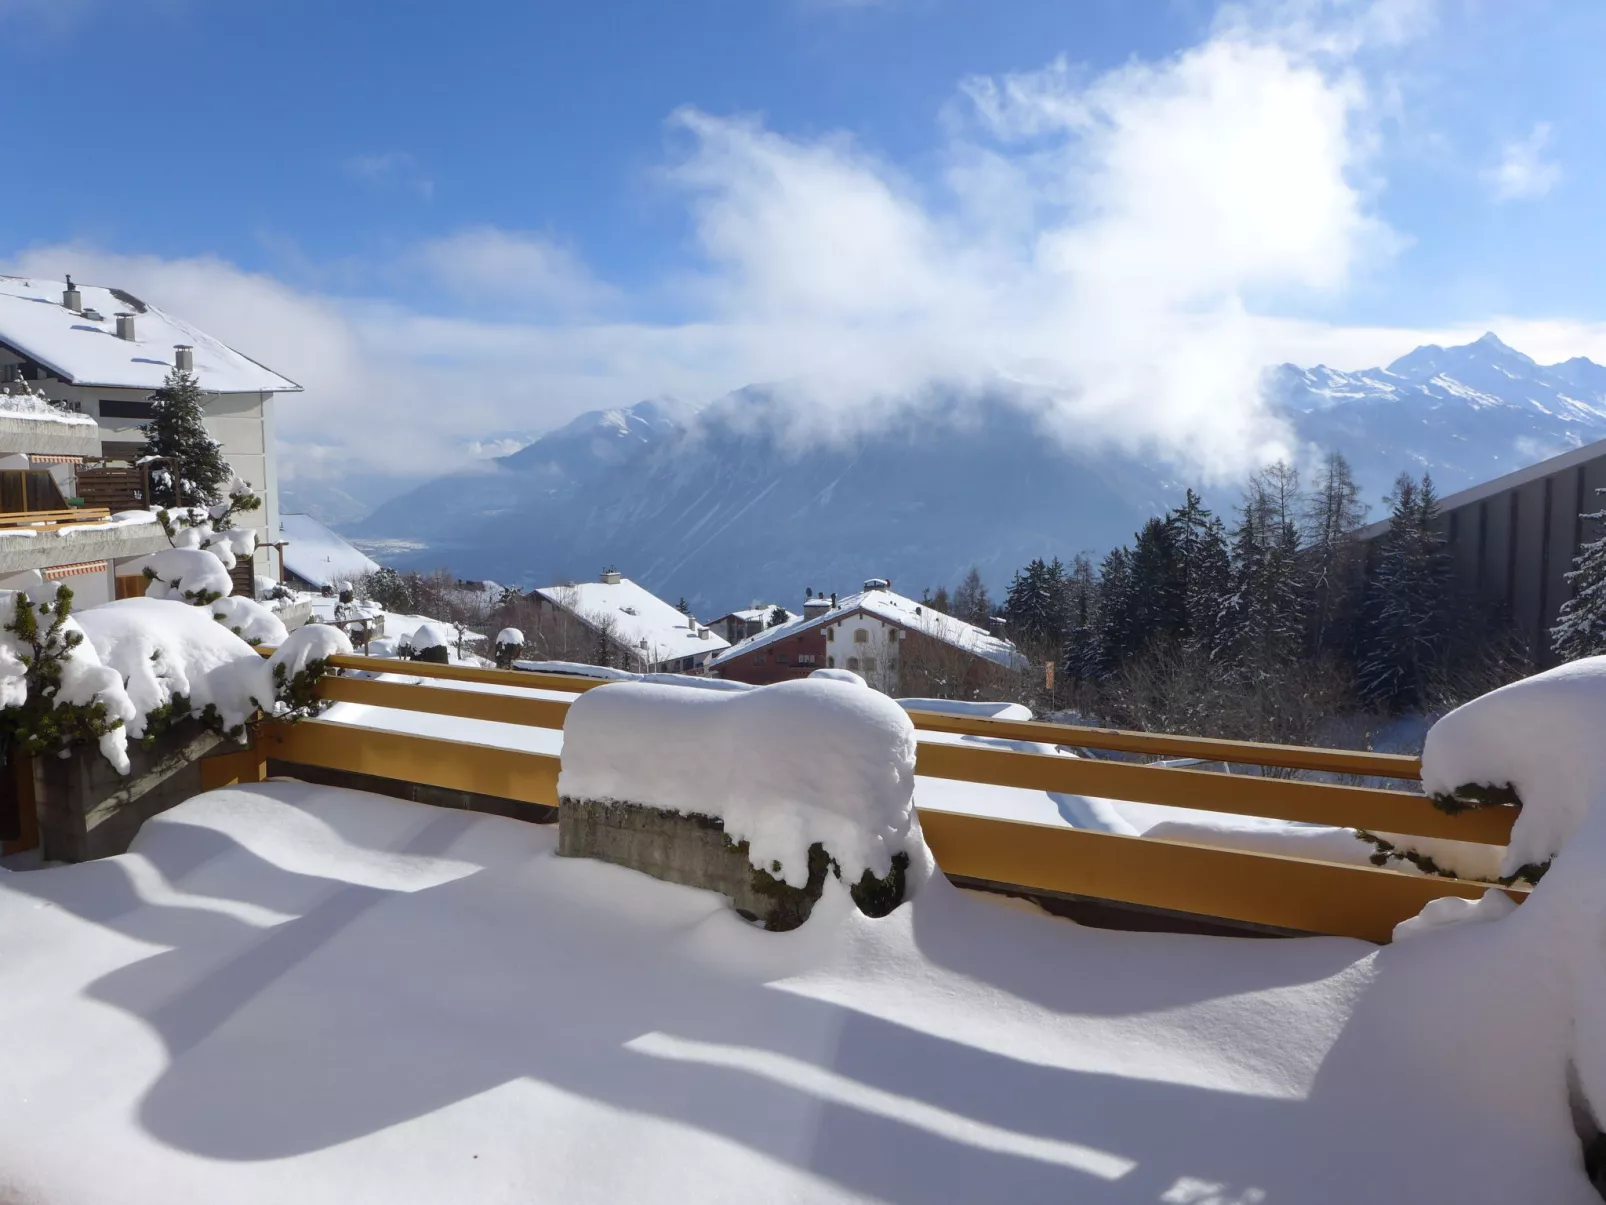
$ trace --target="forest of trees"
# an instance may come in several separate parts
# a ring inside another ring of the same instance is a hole
[[[1018,686],[1023,699],[1044,710],[1074,709],[1090,719],[1137,728],[1298,743],[1345,715],[1372,724],[1399,712],[1443,708],[1530,671],[1527,652],[1502,622],[1459,595],[1453,582],[1432,481],[1402,474],[1388,500],[1390,531],[1367,547],[1357,537],[1367,512],[1347,461],[1333,453],[1307,489],[1292,466],[1277,463],[1254,475],[1230,516],[1214,515],[1191,489],[1169,514],[1149,520],[1128,545],[1115,548],[1096,565],[1087,558],[1035,560],[1015,573],[1005,598],[994,606],[974,569],[954,592],[928,593],[927,601],[971,622],[1001,627],[1032,663]]]

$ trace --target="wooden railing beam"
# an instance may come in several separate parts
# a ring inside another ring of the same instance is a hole
[[[1284,820],[1497,845],[1507,845],[1517,808],[1485,808],[1451,815],[1437,810],[1425,796],[1398,792],[1046,754],[1034,754],[969,745],[920,741],[915,773],[961,781],[1263,817]]]

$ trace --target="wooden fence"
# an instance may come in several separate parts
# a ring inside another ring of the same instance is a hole
[[[1477,898],[1490,884],[1374,867],[969,815],[921,807],[925,838],[947,875],[1048,894],[1099,899],[1287,929],[1387,941],[1393,926],[1441,895]],[[1010,750],[981,744],[919,741],[916,774],[923,776],[1494,845],[1507,844],[1517,808],[1496,806],[1447,815],[1419,793]],[[292,724],[263,724],[253,749],[216,758],[203,767],[207,786],[262,778],[268,759],[555,806],[560,757],[316,719]],[[319,689],[327,700],[544,728],[561,728],[569,702],[530,694],[531,687],[573,694],[607,684],[571,677],[352,656],[332,659],[337,668],[435,679],[435,685],[330,675]],[[1276,768],[1408,780],[1421,777],[1417,759],[1386,754],[1288,747],[1040,723],[1009,722],[912,711],[917,730]],[[1527,889],[1514,885],[1503,889],[1520,902]]]

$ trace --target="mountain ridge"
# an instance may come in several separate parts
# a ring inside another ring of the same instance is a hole
[[[477,471],[436,478],[390,501],[345,530],[401,568],[448,567],[460,575],[530,585],[594,576],[604,563],[614,563],[652,590],[716,612],[758,597],[787,601],[805,587],[848,590],[869,576],[891,577],[908,592],[953,582],[974,562],[995,588],[1032,555],[1102,554],[1150,516],[1174,504],[1188,480],[1167,467],[1096,448],[1064,448],[1042,438],[1032,419],[1001,395],[951,396],[948,411],[826,443],[800,444],[766,413],[776,398],[763,387],[748,387],[699,410],[665,398],[585,414]],[[1489,333],[1467,345],[1418,347],[1384,366],[1352,372],[1282,363],[1265,373],[1265,396],[1307,448],[1339,450],[1350,458],[1373,514],[1399,471],[1430,472],[1446,494],[1606,435],[1606,369],[1582,356],[1544,366]],[[1206,497],[1222,512],[1236,502],[1236,489],[1215,488]]]

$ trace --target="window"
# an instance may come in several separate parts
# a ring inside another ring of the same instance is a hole
[[[755,654],[753,661],[754,666],[763,666],[766,662],[765,654]]]
[[[835,638],[835,628],[832,627],[827,629],[826,633],[827,641],[830,642],[834,642]]]
[[[855,657],[849,657],[846,664],[846,668],[851,671],[857,671],[860,666],[859,659]]]
[[[778,665],[787,665],[789,661],[787,654],[778,653],[775,657],[775,663]]]
[[[865,657],[862,662],[864,671],[868,673],[874,673],[877,667],[877,663],[875,658]]]
[[[835,660],[834,656],[827,656],[827,668],[835,668]]]
[[[868,629],[861,628],[854,631],[853,638],[855,644],[864,644],[869,642],[870,636]]]
[[[101,416],[109,418],[123,418],[143,420],[150,420],[153,416],[153,403],[149,401],[132,401],[117,399],[100,399],[99,404]]]
[[[811,666],[817,664],[817,655],[808,653],[801,653],[797,655],[797,664],[801,666],[806,665]]]

